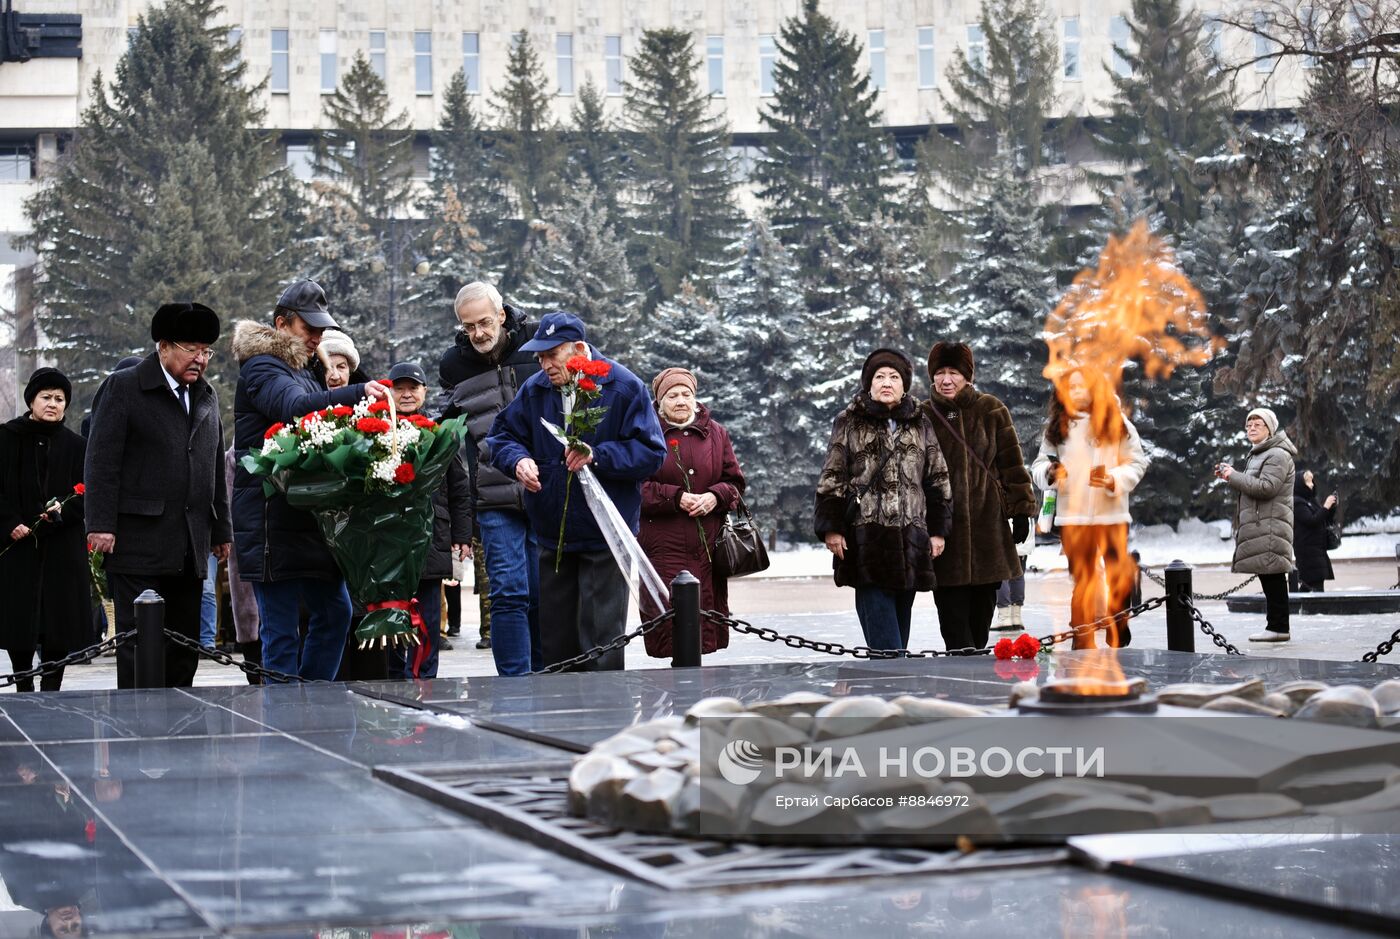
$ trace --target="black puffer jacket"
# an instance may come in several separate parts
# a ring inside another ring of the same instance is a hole
[[[520,352],[519,348],[534,335],[535,324],[526,321],[522,314],[507,304],[504,343],[498,355],[489,357],[476,351],[465,334],[459,333],[452,348],[443,355],[439,368],[442,396],[440,400],[441,419],[467,414],[467,434],[464,440],[464,452],[474,479],[475,511],[507,509],[523,511],[523,499],[520,484],[493,467],[485,450],[485,442],[496,416],[510,404],[526,380],[540,369],[533,353]]]
[[[353,384],[328,392],[307,367],[309,358],[301,339],[246,319],[236,324],[232,349],[241,367],[234,401],[235,430],[235,462],[251,448],[262,448],[266,430],[275,423],[289,423],[311,411],[335,405],[353,405],[364,397],[364,384]],[[240,579],[253,582],[270,582],[305,577],[335,579],[342,576],[310,513],[290,507],[280,493],[265,497],[261,478],[253,477],[236,462],[232,503],[235,548]]]
[[[451,549],[454,544],[471,544],[473,521],[471,505],[471,489],[470,478],[460,457],[455,457],[449,465],[447,474],[433,498],[434,518],[432,539],[424,566],[423,579],[451,578],[453,572]]]

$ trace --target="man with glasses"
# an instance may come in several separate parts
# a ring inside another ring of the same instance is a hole
[[[209,307],[189,301],[161,305],[151,322],[151,337],[158,347],[138,365],[112,374],[95,412],[85,462],[85,517],[90,545],[107,555],[104,565],[115,608],[118,632],[134,628],[134,599],[147,588],[165,600],[165,626],[193,639],[199,639],[201,588],[207,555],[227,558],[231,539],[229,504],[222,464],[222,425],[217,394],[204,377],[221,324]],[[167,641],[164,686],[191,687],[198,663],[197,653]],[[128,643],[118,649],[118,688],[135,686],[135,645]]]
[[[290,507],[282,494],[264,495],[262,482],[237,464],[250,448],[261,448],[269,426],[293,422],[309,412],[339,405],[353,406],[365,397],[381,399],[389,390],[379,382],[355,383],[328,391],[309,368],[326,328],[336,328],[322,287],[311,281],[298,281],[286,289],[276,303],[271,325],[243,319],[234,326],[233,353],[240,365],[234,405],[235,468],[232,507],[237,569],[241,579],[252,583],[259,610],[263,667],[313,680],[334,680],[347,641],[352,609],[345,582],[310,513]],[[300,608],[303,604],[310,614],[305,642],[299,638]]]

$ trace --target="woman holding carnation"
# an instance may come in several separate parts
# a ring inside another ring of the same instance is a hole
[[[931,421],[911,392],[912,365],[906,356],[891,349],[877,349],[866,358],[861,371],[862,389],[836,419],[827,456],[816,490],[815,530],[832,554],[836,585],[855,587],[855,603],[867,646],[885,651],[908,648],[912,607],[916,592],[935,588],[934,560],[943,552],[952,525],[951,492],[945,460]]]
[[[63,426],[72,386],[62,372],[48,367],[38,369],[31,377],[23,394],[30,411],[0,427],[0,515],[4,552],[0,557],[0,588],[4,591],[6,610],[0,621],[0,639],[8,652],[13,672],[31,669],[37,649],[42,662],[51,662],[87,645],[91,638],[91,614],[85,527],[82,478],[86,444],[84,438]],[[59,691],[64,670],[59,669],[41,678],[42,691]],[[30,679],[17,683],[18,691],[34,691],[34,681]]]
[[[708,408],[696,399],[697,381],[693,373],[681,367],[666,368],[652,380],[653,399],[666,440],[667,457],[661,468],[642,484],[642,516],[638,541],[664,582],[668,583],[684,569],[700,580],[701,608],[728,615],[727,579],[716,572],[711,557],[726,515],[737,506],[746,484],[726,429],[713,418]],[[668,623],[644,635],[647,654],[661,659],[673,655],[671,627]],[[728,627],[705,620],[702,624],[702,653],[709,653],[728,646]],[[650,598],[642,598],[642,617],[647,620],[659,614]]]

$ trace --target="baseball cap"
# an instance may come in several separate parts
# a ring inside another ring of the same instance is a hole
[[[526,352],[541,352],[550,350],[561,344],[571,342],[587,342],[586,331],[583,323],[579,317],[563,311],[556,311],[544,315],[533,338],[522,345],[519,351]]]
[[[391,367],[388,378],[391,384],[400,379],[409,379],[424,385],[428,384],[425,372],[418,364],[410,362],[401,362]]]
[[[292,311],[312,328],[338,328],[338,324],[329,313],[326,295],[322,287],[314,281],[302,280],[292,284],[283,291],[276,304],[277,311]]]

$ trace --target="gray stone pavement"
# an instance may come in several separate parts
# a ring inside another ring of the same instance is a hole
[[[850,589],[836,588],[829,579],[746,579],[730,583],[731,607],[736,618],[818,640],[860,644],[862,639]],[[1263,629],[1262,615],[1228,613],[1224,602],[1201,602],[1203,616],[1248,655],[1356,661],[1400,627],[1400,614],[1373,616],[1295,616],[1291,642],[1271,645],[1247,643],[1248,634]],[[1070,581],[1065,572],[1032,573],[1027,580],[1026,630],[1037,636],[1068,628]],[[476,598],[464,587],[462,636],[454,640],[456,648],[442,653],[439,674],[445,678],[495,675],[491,652],[474,648],[478,624]],[[728,648],[705,657],[705,665],[719,665],[803,661],[829,656],[736,634]],[[1397,582],[1396,564],[1390,560],[1337,561],[1337,579],[1328,589],[1385,589]],[[115,688],[115,659],[105,657],[90,665],[71,667],[65,675],[64,689]],[[915,603],[911,646],[917,649],[943,648],[931,595],[923,594]],[[1165,619],[1160,609],[1133,621],[1133,645],[1147,648],[1166,648]],[[1195,589],[1201,593],[1218,593],[1244,579],[1218,566],[1196,570]],[[206,661],[201,663],[195,682],[198,686],[240,684],[245,677],[235,668]],[[627,649],[627,668],[669,667],[669,659],[649,659],[638,641]],[[1213,651],[1209,639],[1198,634],[1196,652]],[[1145,581],[1145,598],[1160,595],[1160,589]],[[1383,661],[1400,666],[1399,648]],[[634,608],[628,620],[632,626],[639,622]],[[1016,636],[1016,632],[993,633],[993,642],[999,635]]]

